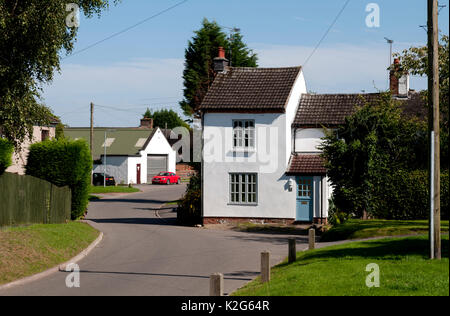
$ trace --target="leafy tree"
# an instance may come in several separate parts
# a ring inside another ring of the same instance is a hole
[[[450,96],[449,91],[449,35],[442,35],[439,45],[439,74],[440,96],[440,108],[441,130],[441,160],[448,163],[449,159],[448,137],[449,133],[449,125],[448,121],[449,117],[449,100]],[[428,50],[427,46],[423,46],[419,47],[411,47],[408,49],[403,50],[403,52],[394,54],[394,56],[400,58],[401,68],[413,75],[426,76],[428,75]],[[424,97],[427,98],[427,94],[423,93]]]
[[[83,14],[88,17],[98,14],[104,9],[108,7],[109,0],[0,0],[0,124],[4,136],[12,142],[17,149],[26,137],[32,138],[33,124],[47,124],[51,117],[50,111],[38,102],[43,83],[52,82],[54,71],[60,71],[60,53],[63,49],[68,54],[72,52],[78,29],[66,26],[66,20],[71,12],[66,12],[66,5],[70,3],[78,4]]]
[[[387,177],[397,170],[411,170],[425,168],[427,163],[427,153],[422,149],[427,147],[426,125],[417,121],[405,119],[397,101],[391,99],[389,94],[383,94],[378,106],[366,105],[360,108],[352,115],[347,118],[345,124],[334,131],[328,131],[323,143],[322,148],[330,180],[334,187],[333,200],[338,210],[345,211],[361,216],[365,212],[373,215],[379,205],[380,189],[389,181]]]
[[[171,110],[164,109],[157,111],[152,114],[150,110],[151,109],[147,109],[143,116],[144,118],[153,119],[153,123],[155,127],[165,128],[167,123],[167,129],[173,129],[177,127],[184,127],[190,129],[190,127],[175,111]]]
[[[257,67],[257,56],[244,44],[240,33],[235,33],[230,42],[226,34],[216,22],[210,22],[206,19],[204,19],[200,30],[194,32],[195,36],[188,42],[188,46],[185,52],[185,69],[183,74],[184,84],[184,100],[179,103],[186,116],[192,116],[197,108],[201,103],[215,76],[213,59],[217,56],[219,47],[224,47],[226,52],[226,57],[229,59],[230,46],[231,47],[232,65],[236,67]]]

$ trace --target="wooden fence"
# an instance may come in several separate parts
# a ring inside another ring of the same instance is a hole
[[[63,223],[70,219],[71,215],[71,192],[69,187],[58,187],[46,181],[27,175],[21,175],[5,173],[0,176],[0,227],[5,226],[12,226],[30,224],[49,223]]]

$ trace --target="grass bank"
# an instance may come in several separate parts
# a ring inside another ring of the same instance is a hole
[[[325,242],[352,239],[360,239],[383,236],[399,236],[403,235],[426,234],[428,233],[428,221],[424,220],[357,220],[352,219],[327,231],[322,236],[320,241]],[[449,229],[449,221],[441,221],[441,226],[442,232],[448,233]]]
[[[77,255],[91,244],[98,237],[99,232],[87,224],[79,222],[70,222],[66,224],[33,225],[24,227],[10,228],[5,228],[0,230],[0,285],[44,271],[64,262]]]
[[[90,191],[89,193],[93,194],[112,193],[131,193],[140,192],[140,190],[136,188],[132,187],[124,186],[105,186],[107,187],[99,186],[92,186],[90,187]]]
[[[375,296],[406,296],[415,295],[422,296],[449,295],[449,258],[448,247],[449,243],[448,234],[442,239],[443,257],[442,261],[428,260],[428,237],[422,236],[383,239],[360,242],[356,242],[298,253],[296,262],[291,264],[285,262],[272,269],[271,282],[261,285],[259,277],[234,293],[235,296]],[[370,288],[366,286],[366,279],[370,272],[366,272],[366,266],[371,263],[377,263],[380,270],[380,287],[374,287]]]

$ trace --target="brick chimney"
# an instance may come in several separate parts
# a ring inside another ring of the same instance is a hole
[[[143,118],[142,120],[141,118],[140,128],[154,129],[153,128],[153,119],[151,118]]]
[[[405,73],[400,77],[397,76],[402,72],[402,70],[400,66],[400,61],[398,58],[394,58],[394,63],[391,68],[390,73],[389,79],[390,81],[390,91],[392,96],[397,97],[408,97],[409,85],[409,73]]]
[[[228,67],[229,63],[228,59],[226,59],[225,55],[225,51],[223,47],[219,47],[218,57],[214,58],[214,71],[217,73],[226,71]]]

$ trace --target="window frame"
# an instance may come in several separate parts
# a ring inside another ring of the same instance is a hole
[[[256,125],[254,119],[232,119],[232,137],[233,149],[242,150],[254,150],[256,147]],[[237,122],[241,126],[235,126]],[[249,125],[246,127],[246,123]],[[246,144],[247,141],[247,146]]]
[[[259,187],[258,182],[258,174],[246,172],[247,173],[235,172],[231,172],[228,174],[229,188],[229,205],[242,205],[251,206],[258,205],[258,198],[259,196],[258,191]]]

